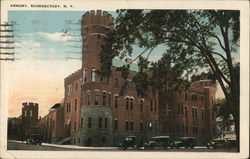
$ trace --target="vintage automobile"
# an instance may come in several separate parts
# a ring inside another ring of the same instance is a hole
[[[207,148],[210,149],[211,148],[215,149],[222,148],[226,146],[226,139],[220,138],[216,138],[218,139],[213,139],[207,144]]]
[[[207,147],[208,149],[213,148],[213,149],[226,148],[236,147],[236,139],[228,139],[222,138],[218,138],[216,139],[212,139],[207,145]]]
[[[127,150],[128,148],[137,149],[138,147],[136,144],[136,136],[127,136],[124,141],[119,144],[118,147],[119,150]]]
[[[32,134],[27,138],[26,142],[27,144],[36,145],[36,144],[41,145],[42,143],[42,136],[39,134]]]
[[[195,147],[197,143],[195,139],[195,137],[180,137],[179,139],[173,142],[173,147],[177,148],[177,149],[181,147],[189,148],[193,148]]]
[[[151,140],[147,143],[145,144],[145,148],[148,149],[155,149],[164,148],[162,149],[172,148],[173,146],[173,144],[169,136],[155,136],[157,137],[153,137],[152,140]]]
[[[237,143],[236,139],[229,138],[228,140],[227,138],[227,146],[228,148],[237,147]]]

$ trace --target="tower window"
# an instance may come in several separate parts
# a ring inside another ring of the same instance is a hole
[[[126,97],[126,110],[128,110],[129,104],[129,99],[130,98]]]
[[[88,128],[91,128],[92,124],[92,118],[89,117],[88,120]]]
[[[143,100],[140,100],[140,110],[142,113],[143,109]]]
[[[125,129],[128,130],[129,128],[129,122],[127,121],[126,120],[126,124],[125,127],[126,125]]]
[[[99,105],[99,92],[96,92],[95,97],[95,105]]]
[[[114,122],[115,127],[114,125],[116,131],[118,128],[118,121],[119,120],[115,119],[115,124]]]
[[[119,107],[118,106],[118,96],[115,96],[115,108]]]
[[[130,100],[130,110],[133,110],[133,103],[134,101],[132,97]]]
[[[88,71],[84,70],[83,75],[83,82],[86,82],[87,80],[87,72]]]
[[[94,82],[95,80],[95,70],[96,72],[95,68],[92,68],[91,71],[91,81]]]
[[[106,100],[107,96],[106,97],[106,92],[103,92],[103,106],[107,105],[106,104]]]

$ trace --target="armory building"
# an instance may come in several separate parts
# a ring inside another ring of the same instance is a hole
[[[64,100],[60,103],[53,105],[46,116],[38,120],[36,126],[40,128],[42,134],[46,142],[59,143],[68,142],[73,144],[89,146],[115,146],[127,136],[137,136],[138,142],[142,143],[150,140],[153,136],[166,135],[175,138],[182,136],[192,136],[196,137],[199,144],[204,144],[216,135],[216,116],[212,109],[215,98],[215,84],[209,80],[205,80],[194,82],[187,91],[177,92],[162,92],[156,89],[151,88],[146,99],[138,96],[132,80],[136,74],[136,70],[131,70],[129,74],[128,79],[124,80],[121,75],[121,73],[116,71],[115,63],[112,69],[112,76],[108,79],[101,79],[96,72],[100,67],[100,62],[99,55],[101,52],[101,47],[104,43],[104,38],[108,32],[114,30],[113,21],[113,17],[107,12],[98,10],[87,12],[82,17],[81,27],[82,39],[82,67],[78,70],[65,78],[64,86],[65,90]],[[119,92],[124,82],[127,82],[127,91],[125,95],[119,97]]]

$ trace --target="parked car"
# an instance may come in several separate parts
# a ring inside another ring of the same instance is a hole
[[[173,142],[173,147],[178,148],[182,147],[189,148],[193,148],[195,147],[197,143],[195,139],[195,137],[180,137],[179,139]]]
[[[213,139],[207,144],[207,148],[211,149],[210,148],[216,149],[223,148],[229,148],[236,147],[237,145],[236,143],[236,139],[230,139],[220,138],[216,138],[218,139]]]
[[[26,142],[27,144],[36,145],[36,144],[41,145],[42,143],[42,136],[39,134],[32,134],[27,138]]]
[[[210,149],[211,148],[215,149],[219,148],[223,148],[227,146],[227,142],[226,139],[220,138],[216,138],[218,139],[213,139],[207,144],[207,148]]]
[[[124,141],[119,144],[118,147],[119,150],[127,150],[129,148],[135,149],[139,147],[136,145],[136,136],[127,136]]]
[[[227,146],[228,148],[237,147],[237,143],[236,139],[227,139]]]
[[[155,136],[157,137],[153,137],[152,140],[150,140],[146,145],[145,143],[145,148],[148,149],[161,148],[165,149],[170,148],[172,148],[173,144],[169,136]]]

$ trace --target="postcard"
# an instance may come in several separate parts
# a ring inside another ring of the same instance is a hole
[[[26,1],[2,0],[1,5],[0,51],[1,95],[1,135],[0,139],[1,149],[0,158],[145,158],[247,158],[249,154],[249,81],[249,3],[244,1],[134,1],[82,1],[78,0],[70,1],[61,0],[47,1]]]

